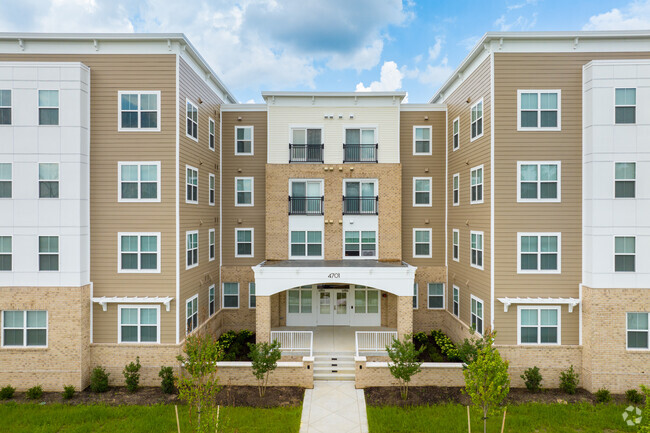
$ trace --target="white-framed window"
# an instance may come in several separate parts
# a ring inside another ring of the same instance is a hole
[[[291,314],[312,314],[312,290],[310,286],[295,289],[288,290],[287,301],[287,312]],[[329,297],[327,298],[327,312],[330,312]]]
[[[59,125],[59,90],[38,90],[38,105],[39,125],[44,126],[44,125],[55,126]]]
[[[210,116],[209,121],[209,148],[210,150],[215,151],[215,121]]]
[[[160,121],[161,117],[160,106],[161,91],[118,91],[118,131],[160,131]]]
[[[215,206],[215,182],[216,180],[215,175],[210,173],[209,176],[209,205],[211,206]]]
[[[517,233],[518,247],[518,273],[561,273],[561,233]]]
[[[460,290],[458,286],[454,285],[452,287],[453,292],[452,293],[452,314],[457,317],[459,317],[459,307],[460,303],[459,298],[459,292]]]
[[[484,321],[483,316],[483,301],[471,294],[471,325],[475,330],[477,332],[482,335],[484,331],[483,323]]]
[[[322,179],[290,179],[290,207],[289,211],[290,215],[323,215],[324,189],[324,183]],[[347,204],[344,201],[344,206]]]
[[[199,261],[198,252],[199,245],[198,236],[198,231],[186,231],[186,269],[189,269],[198,266]]]
[[[470,141],[480,138],[483,134],[483,99],[481,98],[478,102],[471,106],[471,123],[470,127],[471,137]]]
[[[40,310],[6,310],[2,312],[2,347],[48,347],[48,312]]]
[[[432,202],[432,177],[413,177],[413,207],[430,207]]]
[[[635,249],[636,240],[636,236],[614,236],[614,268],[615,272],[635,272],[635,261],[636,247]]]
[[[254,177],[235,177],[235,206],[254,206]]]
[[[0,125],[12,125],[12,90],[8,89],[0,89]]]
[[[632,124],[636,123],[636,88],[615,88],[615,124]]]
[[[432,126],[413,126],[413,155],[432,155]]]
[[[458,117],[453,121],[452,128],[452,150],[454,151],[458,149],[460,144],[459,139],[459,130],[460,132],[459,123],[459,117]]]
[[[214,261],[215,259],[216,253],[215,246],[216,234],[215,229],[209,229],[209,261]]]
[[[186,166],[186,203],[194,204],[198,204],[199,197],[198,192],[198,179],[199,173],[197,168],[187,165]]]
[[[459,261],[459,229],[453,229],[452,232],[452,257],[454,261]]]
[[[152,305],[118,305],[118,321],[119,325],[118,334],[118,343],[160,343],[160,306]]]
[[[646,312],[628,312],[626,315],[626,346],[628,350],[646,350],[650,349],[649,342],[649,319],[650,313]]]
[[[518,344],[523,345],[527,344],[540,345],[559,345],[561,342],[561,308],[558,306],[518,306]]]
[[[413,288],[413,309],[418,309],[418,283],[414,283]]]
[[[118,234],[118,273],[158,273],[161,271],[160,266],[160,261],[161,251],[160,247],[161,233],[126,233],[122,232]]]
[[[255,282],[249,282],[249,286],[248,297],[249,302],[248,305],[250,309],[255,309],[256,307],[256,286]]]
[[[483,165],[481,165],[471,169],[470,174],[470,204],[478,204],[483,203]]]
[[[254,228],[235,228],[236,248],[235,253],[235,257],[254,257]]]
[[[216,297],[215,290],[216,286],[214,284],[210,286],[209,285],[208,308],[209,316],[212,316],[216,311]]]
[[[224,309],[239,309],[239,283],[227,282],[223,282],[222,299],[222,305]]]
[[[615,179],[614,198],[635,198],[636,174],[636,162],[615,162]]]
[[[198,134],[198,106],[192,102],[188,99],[186,99],[186,136],[197,142],[199,141]]]
[[[13,172],[12,167],[12,163],[0,163],[0,198],[12,198],[12,178]]]
[[[517,125],[518,131],[561,131],[561,90],[557,89],[555,90],[518,90],[518,123]]]
[[[299,231],[290,231],[290,256],[297,258],[305,257],[308,258],[319,258],[323,256],[323,248],[322,239],[323,235],[321,231],[305,231],[299,230]]]
[[[428,309],[445,309],[445,296],[444,283],[428,283]]]
[[[235,155],[254,155],[254,126],[235,126]]]
[[[477,231],[470,231],[470,262],[471,266],[483,270],[483,237],[484,233]]]
[[[12,236],[0,236],[0,271],[12,271]]]
[[[355,314],[375,314],[379,313],[379,291],[373,289],[361,288],[360,289],[358,285],[354,290],[355,304],[355,311],[354,309]]]
[[[118,202],[160,202],[160,191],[161,187],[160,176],[161,164],[159,161],[137,162],[133,161],[118,162],[118,176],[119,180],[118,191]]]
[[[189,334],[198,327],[198,294],[197,294],[186,300],[186,334]]]
[[[39,236],[39,271],[59,271],[59,236]]]
[[[452,188],[452,194],[453,206],[459,206],[459,201],[460,203],[459,196],[459,187],[460,177],[459,173],[457,173],[453,175]]]
[[[39,198],[59,198],[59,163],[39,163]]]
[[[344,238],[344,257],[353,257],[372,258],[377,256],[377,242],[376,231],[345,231]]]
[[[413,228],[413,257],[420,258],[432,258],[432,245],[431,247],[432,239],[432,229],[428,228]]]
[[[517,162],[518,180],[518,194],[517,198],[518,202],[561,202],[561,161],[521,161]]]

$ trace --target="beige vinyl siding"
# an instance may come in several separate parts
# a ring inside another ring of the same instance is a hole
[[[118,329],[119,325],[118,320],[118,305],[137,305],[126,302],[121,304],[109,304],[104,312],[99,304],[93,304],[94,343],[118,343]],[[170,311],[167,312],[164,304],[136,304],[140,306],[150,305],[160,307],[160,322],[161,326],[160,333],[160,340],[161,344],[173,344],[175,341],[175,316],[172,303],[170,306]]]

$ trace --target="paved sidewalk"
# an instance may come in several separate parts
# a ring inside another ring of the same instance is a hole
[[[314,381],[314,388],[306,390],[303,404],[300,433],[368,433],[368,427],[365,400],[363,390],[355,389],[353,381]]]

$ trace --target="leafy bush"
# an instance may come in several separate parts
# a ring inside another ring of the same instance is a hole
[[[253,344],[249,343],[250,352],[249,356],[252,361],[252,370],[258,382],[258,389],[260,397],[264,397],[270,373],[277,368],[277,361],[281,358],[280,343],[274,340],[271,344],[265,342]]]
[[[139,361],[139,357],[136,357],[136,363],[131,362],[124,367],[123,372],[125,379],[126,388],[127,388],[129,392],[133,392],[137,391],[139,383],[141,365]]]
[[[108,378],[110,374],[106,372],[104,368],[100,366],[96,366],[92,371],[90,379],[90,387],[93,392],[98,393],[102,393],[107,391],[109,387],[108,384]]]
[[[627,390],[625,394],[628,401],[632,404],[641,404],[643,400],[643,396],[635,389],[629,389],[631,390]]]
[[[400,391],[402,399],[406,400],[408,396],[408,386],[412,376],[420,372],[422,362],[418,361],[418,357],[425,348],[416,349],[411,337],[407,335],[402,342],[398,339],[394,339],[391,345],[386,347],[390,360],[389,369],[393,377],[397,379],[400,387]]]
[[[569,369],[560,373],[560,389],[569,394],[575,394],[579,383],[579,374],[575,372],[573,365],[571,365]]]
[[[72,385],[68,385],[70,386],[64,386],[64,390],[62,394],[63,398],[67,400],[71,399],[74,396],[75,392],[76,391],[74,386]]]
[[[171,394],[175,392],[174,378],[173,373],[173,367],[168,367],[162,366],[159,372],[159,376],[161,379],[161,385],[162,391],[166,394]]]
[[[41,385],[37,385],[33,387],[28,389],[26,393],[26,397],[31,400],[35,400],[41,398],[43,394],[43,390]]]
[[[595,392],[596,400],[599,403],[607,403],[609,402],[613,399],[609,390],[604,388],[600,388],[602,389],[598,389],[596,393]]]
[[[233,331],[229,331],[222,334],[217,341],[218,348],[223,355],[223,360],[227,361],[244,360],[248,360],[248,343],[254,343],[254,334],[248,330],[243,330],[239,332]]]
[[[12,398],[15,392],[15,388],[9,385],[8,385],[0,389],[0,400],[4,400]]]
[[[436,344],[444,356],[451,362],[457,362],[461,360],[458,348],[456,346],[447,335],[440,330],[432,330],[431,334]]]
[[[526,387],[529,391],[534,392],[539,392],[541,389],[542,376],[537,366],[528,369],[524,371],[524,374],[520,376],[524,381]]]

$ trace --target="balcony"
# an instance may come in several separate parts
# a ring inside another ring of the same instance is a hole
[[[324,215],[324,197],[293,197],[289,196],[289,215]]]
[[[359,197],[343,196],[343,215],[378,215],[378,196],[368,197]]]
[[[289,158],[289,163],[324,163],[323,156],[324,144],[289,144],[290,155]]]
[[[377,157],[378,143],[374,144],[343,144],[344,155],[343,162],[346,163],[377,163],[378,161]]]

